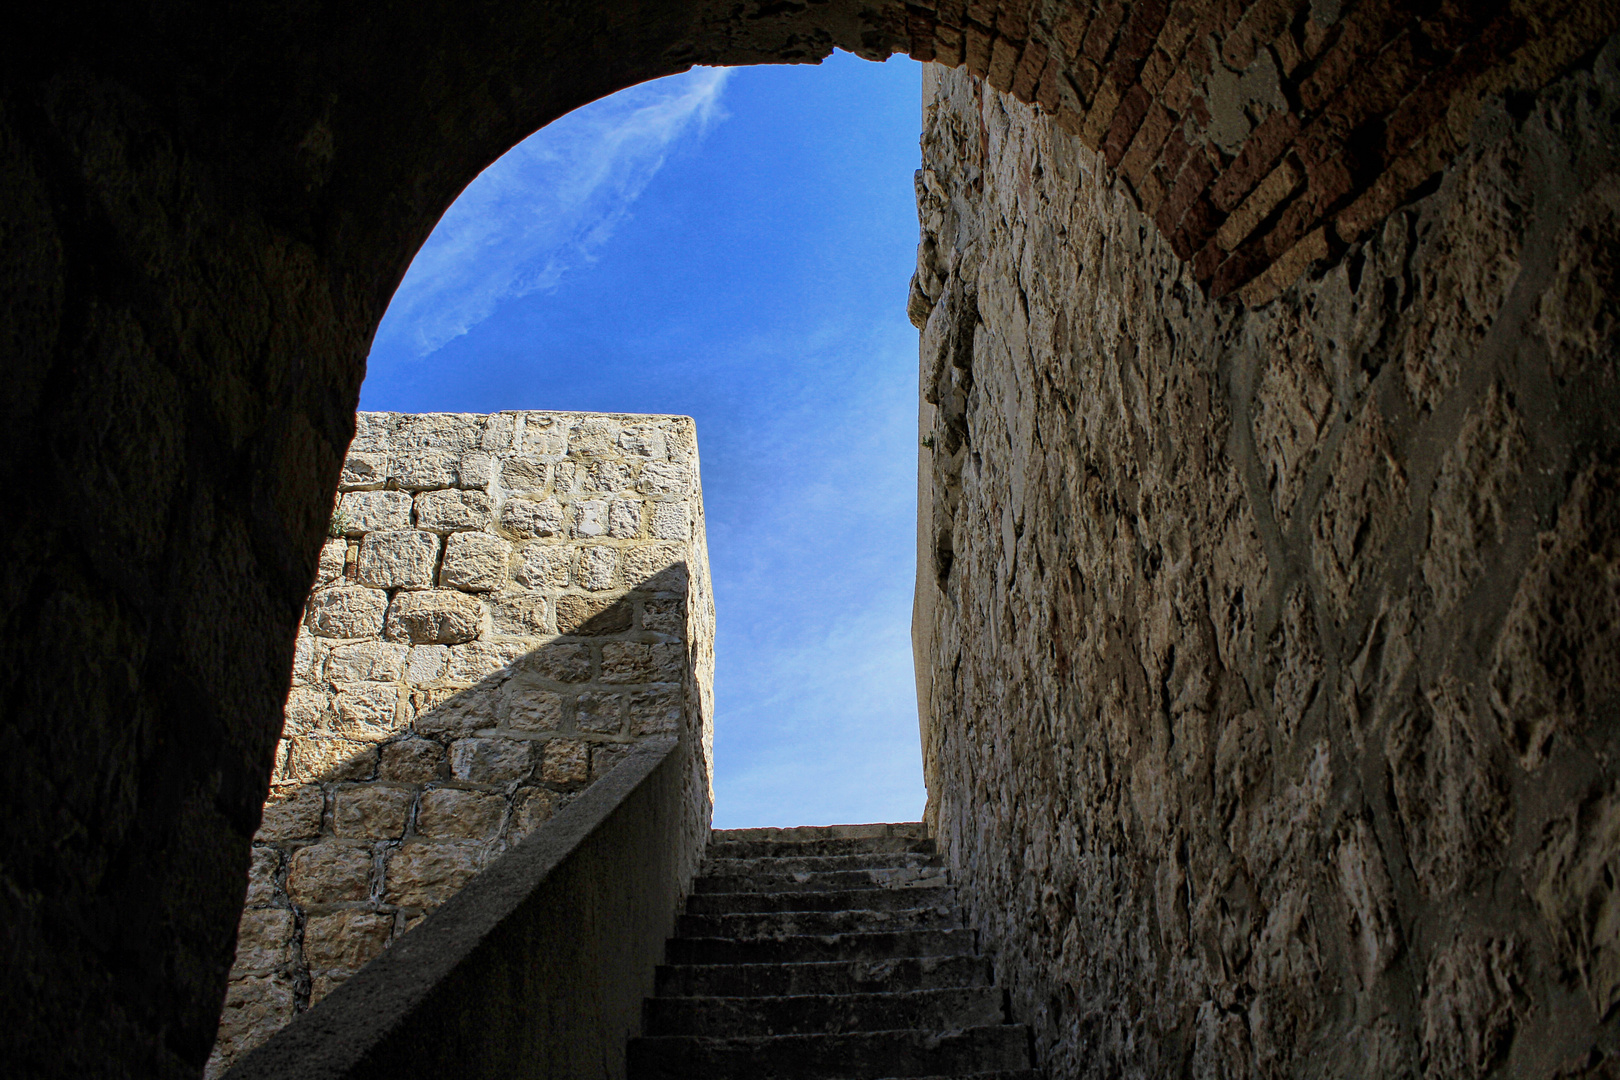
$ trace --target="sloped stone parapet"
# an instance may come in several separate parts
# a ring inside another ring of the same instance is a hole
[[[641,1011],[685,890],[698,865],[710,831],[690,803],[690,776],[698,743],[666,735],[637,744],[611,771],[476,875],[475,845],[459,842],[413,845],[406,871],[394,886],[405,900],[465,877],[465,886],[446,895],[421,925],[382,952],[392,932],[391,920],[351,909],[305,921],[305,951],[334,966],[360,969],[317,1004],[240,1061],[228,1075],[235,1080],[486,1078],[625,1076],[626,1034],[640,1029]],[[232,985],[237,998],[266,994],[244,980]],[[268,933],[285,935],[282,922],[273,922]]]

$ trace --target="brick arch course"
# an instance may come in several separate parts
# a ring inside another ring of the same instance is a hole
[[[181,3],[35,5],[8,27],[0,52],[0,297],[6,394],[0,396],[0,457],[15,485],[0,553],[0,951],[1,1058],[34,1075],[195,1075],[211,1044],[291,664],[293,635],[319,550],[374,328],[411,257],[459,190],[506,149],[562,113],[626,86],[697,65],[816,61],[839,46],[876,60],[898,52],[968,69],[1044,110],[1103,154],[1210,291],[1263,302],[1308,264],[1362,234],[1435,173],[1465,140],[1479,96],[1538,87],[1602,40],[1617,18],[1604,3],[1394,5],[1386,2],[1007,2],[589,0],[324,6],[281,0],[228,5]]]
[[[1250,304],[1267,302],[1311,264],[1362,238],[1435,176],[1466,143],[1484,96],[1537,90],[1599,45],[1620,23],[1614,6],[1581,0],[1543,4],[1367,1],[1314,3],[1303,0],[1119,0],[1030,3],[1025,0],[927,0],[907,7],[908,49],[914,58],[967,67],[997,89],[1041,107],[1089,148],[1101,152],[1208,291]]]

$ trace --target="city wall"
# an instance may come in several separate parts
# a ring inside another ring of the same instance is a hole
[[[919,200],[922,235],[912,314],[921,327],[922,444],[917,643],[929,820],[1049,1076],[1612,1076],[1620,986],[1620,785],[1615,707],[1620,704],[1620,390],[1615,368],[1620,289],[1619,48],[1613,41],[1542,92],[1483,99],[1457,158],[1368,235],[1244,306],[1211,298],[1116,170],[1048,117],[962,71],[927,71]]]
[[[706,838],[709,818],[714,624],[694,424],[686,417],[505,412],[488,415],[361,413],[302,625],[270,793],[258,833],[225,1006],[209,1072],[214,1077],[366,964],[523,837],[588,788],[640,741],[675,735],[697,750],[686,784],[687,834]]]

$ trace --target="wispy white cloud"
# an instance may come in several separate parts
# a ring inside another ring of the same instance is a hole
[[[555,286],[567,272],[587,264],[630,214],[632,206],[682,139],[699,137],[724,114],[720,101],[730,70],[702,68],[623,91],[564,116],[518,145],[480,175],[448,210],[414,260],[379,327],[375,348],[403,358],[426,356],[491,316],[502,302]]]

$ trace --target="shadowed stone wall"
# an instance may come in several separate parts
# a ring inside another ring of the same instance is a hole
[[[924,531],[916,625],[930,822],[1052,1076],[1523,1076],[1612,1075],[1620,985],[1620,775],[1620,388],[1615,369],[1620,298],[1619,44],[1538,95],[1486,102],[1440,185],[1267,305],[1250,310],[1211,300],[1102,160],[1033,111],[960,71],[928,76],[920,176]]]
[[[297,640],[291,691],[238,932],[236,959],[208,1075],[215,1077],[373,958],[495,859],[608,771],[639,741],[675,735],[695,750],[685,798],[692,833],[706,836],[711,804],[713,616],[694,424],[684,417],[508,412],[486,415],[362,413],[342,474],[333,524]]]

